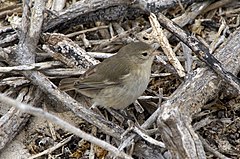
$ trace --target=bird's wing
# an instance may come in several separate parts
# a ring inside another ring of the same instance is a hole
[[[116,62],[118,63],[113,63],[115,60],[112,59],[115,58],[119,58],[117,57],[118,56],[114,57],[113,58],[104,60],[101,64],[96,65],[84,73],[83,76],[80,77],[80,80],[74,85],[79,89],[100,89],[104,88],[108,86],[117,85],[121,85],[121,84],[125,77],[126,77],[129,75],[130,69],[128,64],[124,63],[124,66],[122,63]],[[120,60],[122,59],[117,59]]]
[[[80,80],[77,78],[64,78],[66,79],[62,79],[59,84],[59,89],[63,91],[70,91],[75,89],[74,86],[75,81]]]

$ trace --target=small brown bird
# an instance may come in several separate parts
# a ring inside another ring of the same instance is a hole
[[[136,43],[131,43],[121,48],[116,55],[114,55],[95,66],[86,71],[80,78],[68,78],[61,80],[59,85],[60,89],[64,91],[75,90],[80,93],[93,99],[94,103],[94,106],[99,105],[105,107],[110,107],[116,109],[123,109],[135,101],[146,89],[150,79],[151,71],[151,67],[154,57],[154,49],[150,45],[143,42],[134,42]]]

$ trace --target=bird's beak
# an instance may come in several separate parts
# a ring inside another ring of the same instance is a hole
[[[159,44],[157,43],[153,43],[151,44],[152,50],[152,56],[159,55],[160,53],[160,51],[156,50],[159,48]]]
[[[152,55],[153,56],[161,54],[159,53],[161,52],[157,50],[153,50]]]

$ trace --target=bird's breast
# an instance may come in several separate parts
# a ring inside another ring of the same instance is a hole
[[[114,86],[110,86],[106,88],[99,92],[98,96],[95,100],[96,103],[102,106],[107,107],[111,107],[115,109],[123,109],[132,103],[144,92],[147,87],[150,78],[151,68],[141,70],[142,68],[139,69],[131,70],[131,74],[125,75],[125,76],[121,84],[122,85]]]

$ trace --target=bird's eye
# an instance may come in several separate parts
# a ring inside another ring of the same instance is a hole
[[[148,54],[147,52],[143,52],[142,54],[145,58]]]

